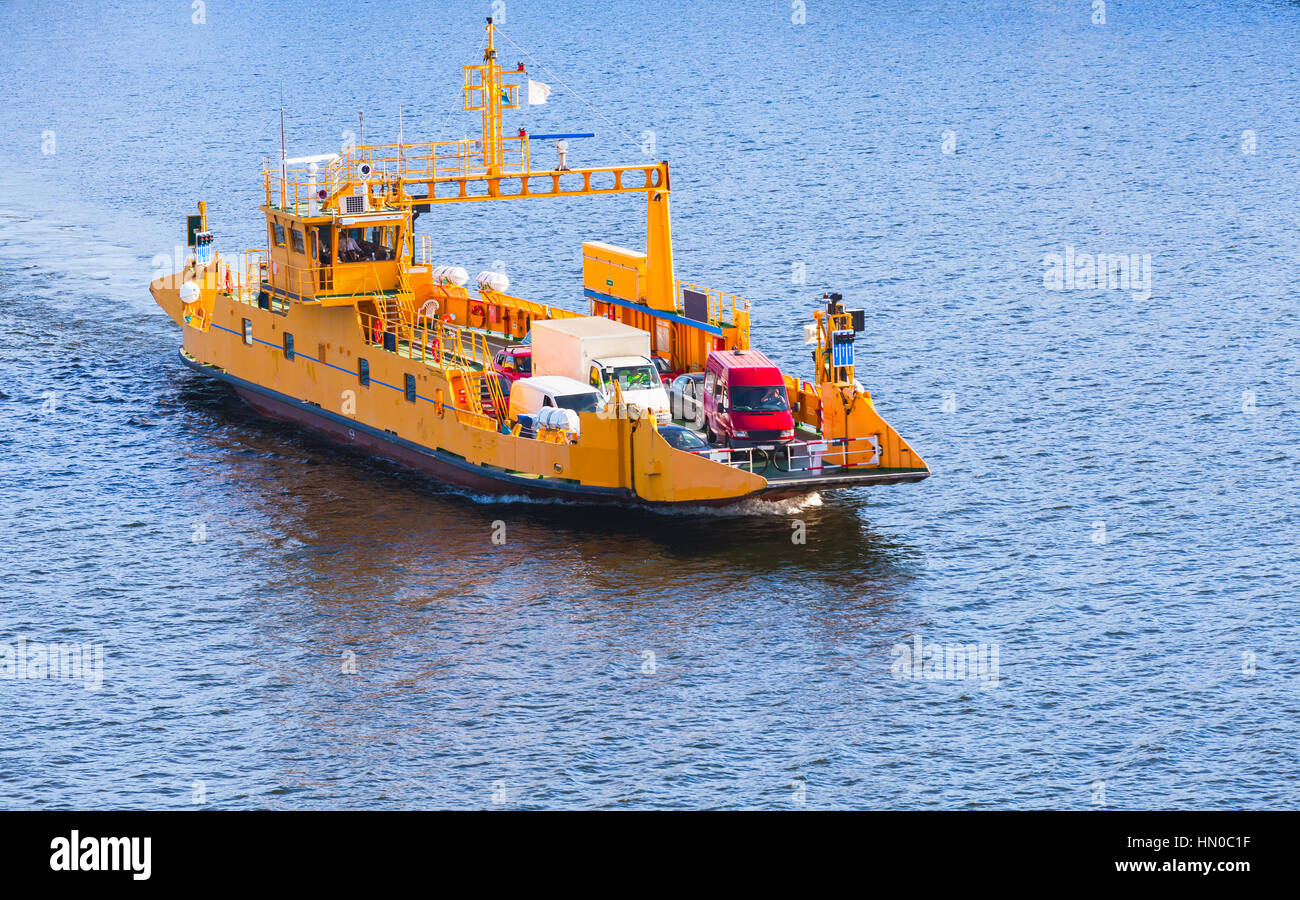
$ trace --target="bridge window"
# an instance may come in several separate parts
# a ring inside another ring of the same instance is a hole
[[[396,257],[396,238],[397,229],[392,226],[375,226],[368,229],[369,240],[376,252],[376,259],[391,260]]]
[[[305,255],[306,251],[303,232],[299,228],[294,228],[291,232],[293,249],[295,253],[301,254]]]
[[[314,233],[313,248],[319,261],[323,265],[331,265],[333,261],[332,256],[332,246],[331,225],[318,225]]]
[[[368,258],[366,250],[363,243],[364,229],[359,228],[341,229],[339,245],[339,257],[341,262],[350,263],[363,261]]]
[[[398,228],[394,226],[374,226],[366,228],[349,228],[341,230],[339,244],[339,261],[347,263],[392,260],[396,258]]]
[[[282,248],[285,244],[285,229],[283,225],[278,222],[273,221],[271,224],[271,236],[274,246]]]

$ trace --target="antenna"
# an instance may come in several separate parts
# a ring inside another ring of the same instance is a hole
[[[287,159],[283,102],[282,100],[280,111],[281,151],[281,206],[283,207],[286,201],[287,179]]]

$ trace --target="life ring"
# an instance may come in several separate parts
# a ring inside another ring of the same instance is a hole
[[[380,343],[383,334],[385,330],[385,325],[382,319],[376,317],[373,321],[371,330],[372,334],[372,343],[376,344]]]
[[[231,271],[228,267],[225,273],[225,289],[227,294],[233,295],[233,281]]]
[[[471,319],[475,318],[482,319],[486,316],[486,307],[481,303],[473,303],[470,307],[469,312]]]

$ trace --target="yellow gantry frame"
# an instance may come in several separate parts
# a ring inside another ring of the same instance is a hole
[[[503,73],[495,52],[493,19],[487,19],[488,44],[482,64],[464,67],[465,110],[482,111],[482,149],[485,171],[438,175],[434,166],[394,176],[375,173],[366,178],[353,174],[322,205],[323,209],[339,202],[339,198],[359,188],[384,197],[387,203],[398,206],[426,208],[435,204],[486,200],[552,197],[573,197],[644,192],[647,198],[647,306],[658,311],[674,311],[678,308],[672,253],[669,199],[670,187],[669,170],[666,160],[650,164],[545,170],[532,169],[529,154],[521,154],[530,167],[515,169],[506,167],[501,110],[519,107],[519,85],[506,83],[505,78],[515,72]],[[593,184],[593,176],[607,175],[609,184]],[[351,152],[359,161],[369,148],[359,147]]]

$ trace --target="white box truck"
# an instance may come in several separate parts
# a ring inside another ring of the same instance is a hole
[[[572,378],[599,390],[606,399],[613,399],[614,385],[618,385],[624,403],[652,410],[661,424],[671,423],[669,399],[656,368],[650,359],[650,336],[648,332],[604,317],[591,316],[563,319],[535,320],[531,325],[532,371],[534,376],[557,375]]]

